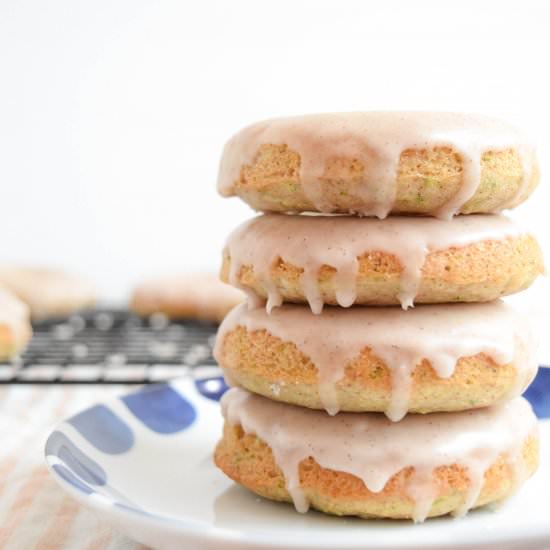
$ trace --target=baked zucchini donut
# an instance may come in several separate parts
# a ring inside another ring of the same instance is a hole
[[[268,311],[284,302],[308,303],[314,313],[320,313],[324,303],[348,307],[353,304],[368,305],[401,305],[406,309],[416,303],[473,302],[488,301],[526,289],[543,270],[542,253],[534,237],[503,216],[485,215],[459,216],[449,221],[425,217],[391,217],[385,220],[342,216],[320,216],[268,214],[256,217],[241,225],[230,236],[224,249],[221,279],[267,301]]]
[[[309,506],[329,514],[387,518],[411,518],[417,521],[446,514],[462,515],[472,508],[499,501],[507,497],[536,470],[538,459],[537,421],[528,403],[522,397],[498,406],[457,413],[436,413],[428,418],[413,414],[396,424],[378,414],[341,413],[333,418],[321,412],[278,403],[233,387],[221,400],[226,421],[223,436],[215,451],[215,464],[230,478],[257,494],[278,501],[294,501],[297,511],[306,512]]]
[[[538,171],[534,150],[517,130],[502,121],[470,114],[420,112],[364,112],[313,115],[264,121],[243,129],[226,144],[221,161],[218,188],[223,196],[237,195],[257,210],[284,212],[316,211],[321,212],[355,213],[383,218],[390,214],[423,214],[447,219],[458,213],[492,213],[516,206],[527,199],[538,182]]]
[[[356,307],[346,310],[335,307],[326,308],[322,315],[315,315],[303,306],[285,305],[268,314],[262,307],[250,311],[244,304],[234,309],[223,322],[218,333],[215,356],[230,383],[278,401],[315,409],[326,409],[331,415],[340,411],[363,412],[383,412],[394,421],[400,420],[407,412],[422,413],[463,410],[491,405],[521,395],[537,372],[536,339],[530,320],[511,307],[498,300],[492,303],[419,306],[406,312],[397,307],[385,308]]]
[[[93,307],[97,300],[96,289],[88,280],[78,275],[59,270],[40,267],[14,266],[0,266],[0,285],[8,289],[21,300],[26,303],[30,310],[32,318],[36,320],[69,315],[80,310]]]
[[[24,348],[30,339],[32,334],[32,330],[29,318],[29,310],[27,306],[8,291],[0,287],[0,361],[12,358],[20,353]]]
[[[220,281],[216,275],[209,273],[183,273],[158,277],[143,282],[135,288],[130,301],[130,309],[135,313],[141,316],[149,316],[159,312],[170,319],[194,319],[216,323],[220,323],[227,313],[245,299],[245,295],[240,291]]]

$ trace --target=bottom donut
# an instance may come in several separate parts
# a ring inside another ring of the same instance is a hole
[[[488,408],[456,413],[437,413],[429,416],[409,415],[397,424],[377,413],[341,413],[332,417],[323,412],[301,408],[272,401],[235,387],[221,399],[225,421],[224,434],[215,451],[215,464],[230,478],[257,494],[273,500],[293,502],[300,513],[311,507],[329,514],[414,520],[420,522],[427,518],[449,514],[460,516],[473,508],[501,501],[510,495],[534,473],[538,464],[538,437],[537,420],[528,402],[522,398]]]

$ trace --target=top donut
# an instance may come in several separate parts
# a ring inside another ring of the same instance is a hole
[[[231,138],[224,148],[220,166],[218,189],[223,196],[238,196],[256,210],[283,212],[315,212],[356,214],[384,218],[390,214],[419,214],[448,219],[457,214],[494,213],[517,206],[528,198],[538,182],[539,176],[534,149],[516,129],[501,120],[470,114],[425,112],[359,112],[310,115],[268,120],[245,128]]]

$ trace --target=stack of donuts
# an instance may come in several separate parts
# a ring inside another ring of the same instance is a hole
[[[223,196],[237,195],[261,213],[232,232],[224,249],[221,279],[247,292],[249,301],[230,312],[219,329],[215,355],[231,388],[221,401],[226,427],[214,454],[217,466],[238,483],[267,498],[293,502],[300,513],[312,507],[331,514],[422,520],[443,514],[464,515],[469,509],[505,499],[535,471],[538,459],[537,421],[528,403],[520,396],[533,379],[537,369],[535,338],[528,319],[498,299],[527,288],[543,270],[542,252],[533,236],[499,212],[526,201],[539,180],[534,150],[517,130],[502,122],[483,116],[447,113],[369,113],[317,115],[271,120],[245,128],[226,143],[220,167],[219,190]]]

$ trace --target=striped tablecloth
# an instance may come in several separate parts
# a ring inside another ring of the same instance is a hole
[[[0,389],[0,550],[46,549],[125,550],[145,549],[143,545],[135,543],[114,531],[100,519],[79,505],[62,491],[50,476],[45,465],[43,455],[45,439],[57,422],[104,397],[126,391],[123,386],[5,386]]]

